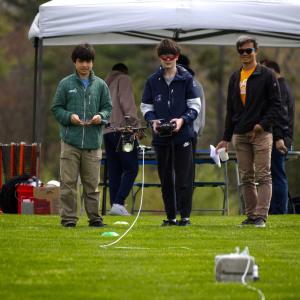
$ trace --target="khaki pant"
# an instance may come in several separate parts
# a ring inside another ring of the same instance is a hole
[[[62,223],[74,222],[76,223],[78,219],[77,214],[77,184],[78,176],[80,175],[83,187],[83,196],[85,208],[88,217],[91,222],[94,222],[102,219],[99,213],[99,192],[98,187],[100,176],[100,162],[102,153],[101,149],[93,150],[86,150],[80,149],[65,143],[62,140],[61,145],[60,167],[61,185],[61,207],[60,214]]]
[[[239,171],[241,176],[241,182],[242,184],[241,189],[245,204],[246,215],[250,218],[255,218],[258,216],[267,219],[272,193],[272,183],[270,167],[271,165],[271,157],[273,137],[271,133],[263,132],[256,136],[253,142],[250,142],[250,138],[249,134],[235,134],[233,137],[233,143],[235,147]]]

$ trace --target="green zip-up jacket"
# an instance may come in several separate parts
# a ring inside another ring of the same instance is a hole
[[[85,126],[75,125],[71,123],[71,114],[77,114],[81,120],[88,121],[95,115],[100,115],[103,120],[107,120],[110,118],[112,107],[109,90],[105,82],[91,72],[87,88],[85,88],[77,73],[70,75],[61,80],[58,86],[52,103],[51,110],[57,120],[60,124],[60,138],[66,143],[81,149],[97,149],[101,147],[102,141],[102,125],[93,125]]]

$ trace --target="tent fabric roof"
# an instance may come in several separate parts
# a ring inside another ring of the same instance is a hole
[[[271,46],[300,47],[300,1],[294,0],[163,0],[52,0],[40,6],[39,11],[29,31],[29,38],[37,37],[43,39],[44,45],[66,45],[77,44],[82,41],[97,44],[147,44],[156,43],[163,38],[172,38],[181,43],[192,44],[227,45],[234,45],[236,39],[242,32],[246,32],[257,37],[260,45]]]

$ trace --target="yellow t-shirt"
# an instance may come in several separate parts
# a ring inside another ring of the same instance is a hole
[[[248,70],[245,70],[243,67],[240,73],[240,94],[241,100],[244,106],[245,106],[246,98],[246,91],[247,81],[250,76],[253,72],[255,70],[256,66]]]

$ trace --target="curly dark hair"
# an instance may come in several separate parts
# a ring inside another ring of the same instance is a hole
[[[92,45],[85,43],[77,46],[76,46],[72,52],[71,57],[72,61],[75,63],[77,59],[79,59],[83,61],[94,61],[95,55],[95,51]]]

